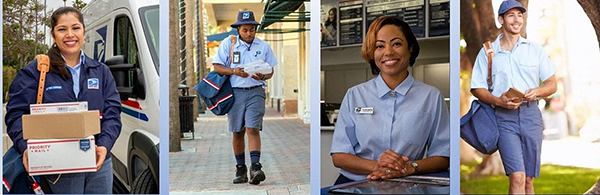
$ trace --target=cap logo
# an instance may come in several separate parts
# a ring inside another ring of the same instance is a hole
[[[250,14],[246,12],[247,13],[243,13],[242,18],[243,19],[248,19]]]

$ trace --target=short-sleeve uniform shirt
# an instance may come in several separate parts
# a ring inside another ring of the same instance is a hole
[[[268,43],[258,38],[254,38],[252,45],[240,39],[239,35],[233,48],[234,55],[232,59],[232,63],[229,63],[230,57],[231,40],[229,36],[222,41],[217,54],[213,60],[213,64],[221,64],[231,68],[235,68],[245,64],[261,60],[267,63],[272,67],[277,66],[277,61],[272,50],[268,44]],[[243,78],[236,75],[231,75],[230,79],[232,87],[252,87],[260,85],[266,86],[266,82],[256,80],[250,77]]]
[[[492,95],[499,97],[511,87],[514,87],[523,92],[529,89],[539,87],[541,81],[546,80],[556,73],[556,69],[550,59],[541,46],[522,37],[519,38],[512,51],[501,50],[500,41],[504,34],[500,34],[492,44],[494,55],[492,59],[492,79],[493,83],[492,88]],[[488,70],[488,58],[485,52],[485,48],[482,48],[476,58],[472,74],[471,89],[480,88],[488,88],[487,82]]]
[[[380,75],[373,79],[349,89],[342,102],[334,132],[332,143],[331,153],[342,153],[353,154],[366,159],[377,160],[382,153],[389,149],[401,155],[408,157],[411,161],[433,156],[449,157],[449,121],[448,110],[441,93],[438,89],[416,80],[410,74],[403,82],[393,90],[386,85]],[[365,179],[367,175],[359,175],[340,169],[341,174],[353,180]],[[372,114],[361,112],[361,110],[372,108]]]

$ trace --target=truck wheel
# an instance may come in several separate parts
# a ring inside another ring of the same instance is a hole
[[[142,172],[134,181],[132,187],[132,191],[130,191],[134,194],[157,194],[159,193],[154,179],[149,168],[148,168]]]

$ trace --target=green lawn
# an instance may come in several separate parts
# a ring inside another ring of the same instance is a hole
[[[540,177],[534,180],[534,185],[536,194],[582,194],[590,188],[597,180],[600,175],[600,170],[593,169],[552,165],[542,165],[541,170]],[[466,180],[465,175],[466,175],[474,170],[477,164],[461,164],[461,192],[467,194],[506,194],[508,191],[508,177],[503,175],[487,176]]]

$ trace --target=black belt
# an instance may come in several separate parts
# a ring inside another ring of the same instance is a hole
[[[263,86],[261,85],[255,85],[257,86],[247,87],[233,87],[233,89],[249,90]]]

